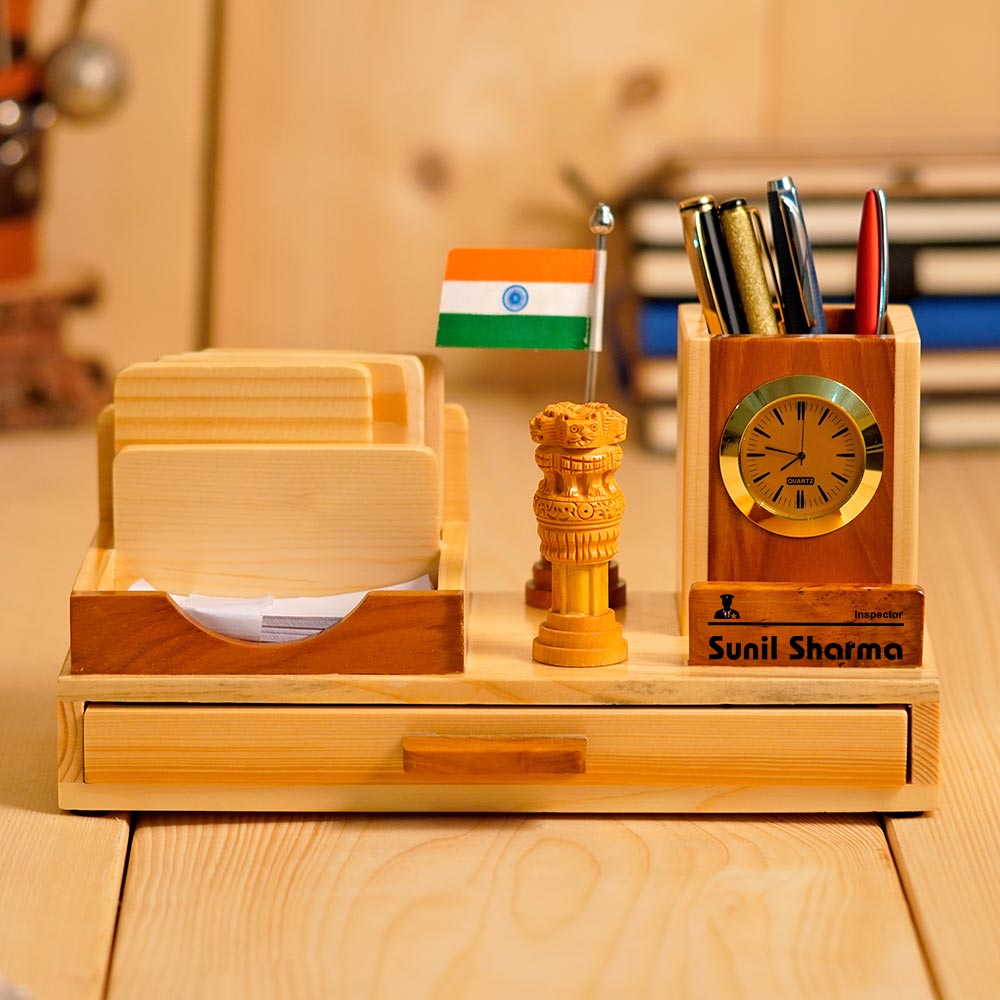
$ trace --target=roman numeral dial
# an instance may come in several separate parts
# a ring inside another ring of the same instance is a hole
[[[740,402],[727,424],[720,447],[720,466],[727,491],[743,513],[763,527],[776,533],[807,537],[832,531],[856,516],[871,498],[882,474],[882,442],[877,423],[865,403],[845,386],[817,376],[788,376],[764,385]]]

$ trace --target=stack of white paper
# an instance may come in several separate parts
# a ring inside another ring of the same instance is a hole
[[[313,597],[278,598],[267,596],[252,598],[215,597],[206,595],[170,595],[171,599],[191,618],[209,630],[234,638],[259,642],[286,642],[307,638],[337,624],[361,603],[367,591],[334,595]],[[429,576],[422,576],[381,590],[433,590]],[[156,591],[156,587],[142,578],[128,588],[134,591]]]

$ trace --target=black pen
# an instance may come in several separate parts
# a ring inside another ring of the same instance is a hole
[[[684,225],[685,241],[689,257],[710,332],[727,334],[748,332],[748,327],[716,204],[712,196],[702,196],[681,202],[679,206]]]
[[[791,178],[787,176],[768,182],[767,191],[773,241],[780,283],[780,291],[786,334],[817,334],[826,332],[825,318],[810,244],[797,191]]]

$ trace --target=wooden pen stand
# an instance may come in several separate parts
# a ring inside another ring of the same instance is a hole
[[[885,337],[853,337],[853,310],[848,307],[827,307],[828,335],[791,337],[709,336],[699,306],[686,304],[679,309],[679,464],[680,514],[679,591],[682,625],[686,632],[686,599],[692,583],[713,580],[864,584],[916,584],[917,496],[919,449],[919,335],[908,307],[890,305]],[[766,532],[739,508],[728,493],[720,468],[720,443],[735,407],[759,386],[785,376],[816,376],[841,383],[865,400],[880,428],[883,448],[881,483],[862,512],[838,529],[815,537],[783,536]]]

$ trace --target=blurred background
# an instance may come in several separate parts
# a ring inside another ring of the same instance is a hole
[[[455,245],[588,245],[587,208],[559,174],[571,165],[596,194],[614,202],[670,157],[698,158],[699,150],[757,150],[892,159],[897,149],[976,156],[1000,152],[1000,6],[988,0],[956,0],[944,9],[922,0],[842,0],[836,4],[788,0],[703,0],[699,5],[630,0],[613,3],[523,0],[481,5],[460,0],[347,2],[186,0],[96,0],[87,6],[86,31],[111,39],[128,63],[129,93],[114,115],[86,127],[60,122],[49,135],[40,225],[39,267],[79,262],[97,271],[104,291],[96,308],[72,315],[67,338],[72,351],[101,358],[112,372],[127,363],[208,344],[347,347],[426,352],[432,348],[445,252]],[[530,363],[504,352],[450,352],[445,356],[452,380],[546,379],[567,362],[547,354]],[[32,3],[32,43],[43,47],[63,32],[73,4],[60,0]]]

